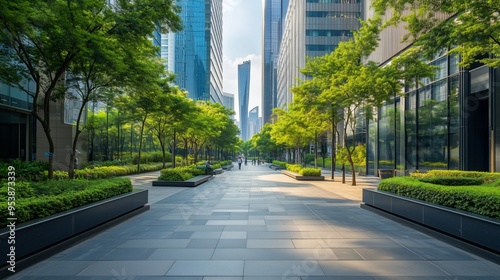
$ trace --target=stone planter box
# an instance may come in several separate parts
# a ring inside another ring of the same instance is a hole
[[[363,208],[374,208],[402,218],[447,235],[488,250],[498,254],[500,253],[500,243],[498,240],[500,236],[500,221],[462,211],[425,202],[418,200],[396,195],[391,193],[368,189],[363,189]]]
[[[269,168],[270,168],[274,170],[286,170],[286,168],[279,165],[271,164],[270,163]]]
[[[38,219],[17,225],[15,231],[15,244],[9,245],[8,242],[11,232],[7,229],[0,230],[0,251],[4,253],[0,255],[2,266],[0,273],[0,277],[5,276],[5,273],[13,273],[7,270],[8,266],[4,266],[10,258],[7,254],[10,250],[10,246],[15,246],[16,271],[23,267],[43,259],[47,256],[52,254],[56,251],[55,247],[60,246],[64,248],[64,245],[68,246],[75,242],[78,238],[83,239],[84,234],[98,230],[102,225],[103,228],[106,223],[127,218],[133,215],[140,213],[149,209],[148,200],[148,190],[139,190],[117,196],[66,211],[47,217]]]
[[[167,181],[161,180],[153,181],[152,184],[154,186],[178,187],[195,187],[207,181],[211,178],[212,178],[212,175],[200,175],[195,177],[188,180],[182,181]]]
[[[228,165],[222,166],[222,169],[225,170],[230,171],[234,166],[235,165],[232,164]]]
[[[281,173],[297,180],[314,181],[324,181],[324,176],[304,176],[297,173],[292,172],[287,170],[281,170]]]

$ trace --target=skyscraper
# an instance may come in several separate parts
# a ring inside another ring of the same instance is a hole
[[[256,134],[260,131],[260,125],[259,110],[259,106],[255,107],[249,111],[248,118],[248,135],[247,133],[248,139],[250,139]]]
[[[176,82],[181,88],[188,90],[188,97],[198,100],[206,100],[222,104],[222,35],[222,0],[179,0],[177,5],[181,6],[182,11],[180,15],[184,25],[184,29],[175,35],[175,66]]]
[[[234,94],[226,92],[224,92],[223,95],[223,103],[222,103],[225,107],[234,111]],[[232,115],[231,118],[234,119],[234,115]]]
[[[247,136],[248,128],[248,115],[249,97],[250,77],[251,61],[244,61],[243,63],[238,65],[238,87],[239,107],[240,125],[241,133],[241,137],[244,141],[248,140]]]
[[[363,18],[364,6],[362,0],[347,0],[343,1],[333,0],[290,0],[286,16],[285,26],[282,38],[278,62],[277,101],[277,107],[287,109],[288,104],[292,102],[293,96],[290,90],[296,83],[297,78],[304,79],[306,78],[298,71],[304,67],[306,62],[306,57],[315,57],[324,55],[333,51],[341,41],[346,41],[352,38],[352,31],[359,29],[360,26],[359,19]]]
[[[262,114],[263,122],[266,123],[270,122],[272,111],[273,108],[277,107],[277,64],[284,25],[285,18],[289,0],[265,0],[264,4],[263,27],[263,52],[262,75]]]

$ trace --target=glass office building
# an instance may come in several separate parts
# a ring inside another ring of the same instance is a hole
[[[248,140],[248,114],[250,86],[250,79],[251,61],[244,61],[243,63],[238,65],[238,89],[239,107],[240,125],[241,133],[241,137],[244,141]]]
[[[222,62],[222,0],[180,0],[176,3],[182,8],[180,15],[185,29],[175,34],[175,65],[174,72],[176,75],[176,82],[181,88],[188,90],[188,97],[197,100],[205,100],[222,104],[222,71],[223,67]]]
[[[248,134],[247,132],[248,139],[250,139],[261,130],[260,120],[259,115],[259,106],[255,107],[249,111],[248,116]]]
[[[352,38],[352,31],[359,29],[360,26],[359,19],[363,18],[364,10],[363,1],[359,0],[290,0],[286,16],[285,27],[281,43],[277,69],[277,107],[287,109],[288,104],[292,102],[293,96],[290,90],[297,82],[297,78],[303,79],[307,78],[300,73],[300,69],[304,68],[306,61],[306,57],[315,57],[324,55],[333,51],[341,41],[346,41]]]
[[[35,118],[30,115],[33,108],[33,101],[31,97],[19,88],[12,87],[0,82],[0,129],[1,133],[0,160],[20,159],[24,161],[35,159],[36,155],[36,128],[37,124]],[[29,84],[24,87],[34,90],[34,85]]]
[[[459,57],[448,54],[444,45],[443,50],[427,63],[438,67],[432,79],[422,79],[418,88],[409,86],[404,88],[404,94],[393,98],[383,106],[375,110],[373,119],[360,125],[359,131],[365,131],[367,147],[367,173],[376,175],[378,169],[395,169],[401,174],[410,172],[437,169],[485,171],[500,172],[500,100],[497,96],[500,91],[500,86],[497,82],[500,78],[500,71],[480,64],[473,64],[467,70],[458,66]],[[401,25],[382,31],[379,48],[371,55],[370,60],[378,62],[382,65],[389,63],[398,53],[411,46],[393,38],[401,38],[407,32]],[[446,19],[446,15],[437,15],[442,20]]]
[[[285,18],[289,0],[265,0],[264,4],[263,21],[263,52],[262,75],[262,117],[264,123],[270,123],[273,108],[277,107],[277,64],[284,26]]]

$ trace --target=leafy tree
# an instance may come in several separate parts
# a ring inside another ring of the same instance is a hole
[[[47,139],[50,153],[54,155],[54,143],[51,133],[50,104],[64,97],[66,88],[63,82],[68,69],[75,60],[80,56],[89,54],[88,50],[105,43],[107,38],[111,37],[123,44],[134,44],[152,33],[157,26],[167,26],[173,31],[181,29],[180,19],[176,13],[180,10],[173,0],[116,1],[114,6],[108,5],[106,1],[90,0],[71,2],[61,0],[47,1],[18,0],[20,1],[2,1],[0,37],[0,80],[9,85],[18,87],[33,98],[33,115],[40,123]],[[50,156],[48,177],[52,179],[54,157]],[[101,55],[110,55],[104,51]]]
[[[254,135],[251,140],[253,145],[261,156],[263,156],[267,158],[271,157],[277,159],[276,152],[279,148],[279,144],[278,144],[271,138],[272,124],[266,123],[263,127],[260,132]]]
[[[498,10],[499,4],[497,0],[452,0],[446,1],[424,0],[374,0],[372,4],[377,14],[385,14],[391,10],[391,14],[386,22],[387,25],[395,25],[404,22],[409,34],[403,38],[405,41],[415,43],[430,57],[446,48],[451,48],[450,52],[459,54],[462,59],[462,65],[467,66],[475,62],[479,62],[494,68],[500,67],[500,16]]]
[[[348,141],[348,135],[355,135],[358,115],[361,111],[369,112],[371,108],[380,106],[401,90],[400,75],[398,68],[391,65],[380,68],[376,63],[365,60],[376,47],[380,29],[380,17],[362,24],[361,29],[354,33],[354,39],[346,42],[341,42],[336,50],[330,54],[309,61],[303,72],[313,77],[311,84],[316,94],[311,96],[317,100],[316,104],[321,111],[326,112],[325,108],[330,104],[333,123],[335,129],[341,129],[342,133],[341,143],[347,154],[347,159],[351,167],[352,185],[356,185],[356,180],[353,156],[355,144]]]
[[[163,159],[163,167],[166,168],[166,148],[171,139],[175,144],[176,129],[180,124],[184,125],[187,120],[193,116],[196,112],[194,103],[190,100],[186,98],[187,93],[175,87],[171,87],[169,84],[170,79],[165,79],[162,88],[161,93],[165,98],[164,102],[160,103],[158,110],[152,113],[150,118],[146,122],[146,128],[150,130],[155,135],[159,142],[162,151]],[[175,167],[175,148],[172,149],[173,161],[173,167]]]

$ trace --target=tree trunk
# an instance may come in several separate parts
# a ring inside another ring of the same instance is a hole
[[[140,133],[139,144],[138,155],[137,172],[140,173],[141,156],[142,142],[143,142],[142,140],[145,123],[147,118],[147,114],[146,114],[141,123]]]
[[[175,168],[176,166],[176,131],[174,127],[173,141],[172,154],[173,159],[172,160],[172,167]]]
[[[315,149],[314,154],[314,162],[315,168],[318,168],[318,163],[317,165],[318,157],[317,147],[318,145],[318,135],[316,130],[315,133],[315,138],[314,151]]]

